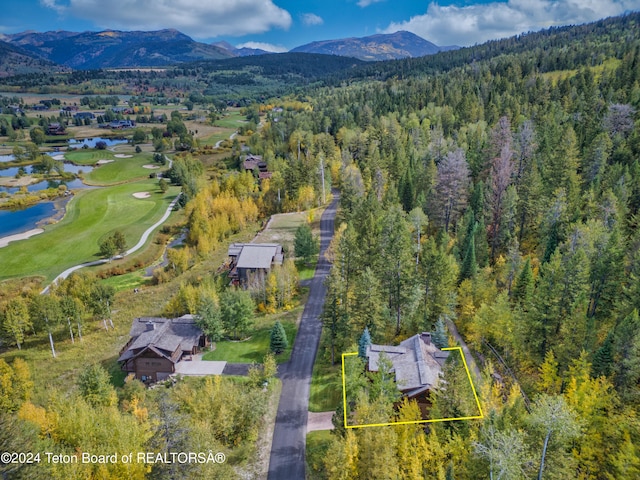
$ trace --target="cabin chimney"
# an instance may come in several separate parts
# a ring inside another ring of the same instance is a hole
[[[146,323],[146,331],[150,331],[155,330],[155,323],[150,321]]]
[[[421,338],[426,345],[430,345],[431,343],[431,333],[429,332],[422,332],[421,334]]]

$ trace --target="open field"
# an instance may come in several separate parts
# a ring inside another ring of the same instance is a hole
[[[300,225],[311,217],[313,219],[311,223],[312,230],[314,235],[319,236],[320,230],[320,221],[324,208],[318,208],[308,211],[273,215],[267,228],[256,236],[253,243],[280,243],[289,254],[289,258],[293,257],[295,232]],[[313,270],[310,275],[313,276]]]
[[[50,280],[66,268],[77,264],[96,259],[99,254],[99,242],[118,229],[123,232],[129,246],[135,245],[144,231],[160,218],[170,202],[178,193],[178,187],[171,188],[164,196],[159,192],[156,181],[151,179],[105,188],[80,191],[73,200],[67,204],[67,212],[63,220],[56,224],[45,227],[46,232],[28,240],[11,244],[0,251],[0,279],[21,276],[38,275]],[[153,192],[149,199],[135,199],[132,194],[141,191]]]

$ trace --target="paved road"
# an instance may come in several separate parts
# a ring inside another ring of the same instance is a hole
[[[299,329],[293,349],[290,362],[279,367],[283,385],[278,409],[273,437],[268,476],[268,480],[305,480],[305,458],[306,432],[310,386],[313,366],[320,339],[321,325],[319,318],[322,310],[326,289],[323,282],[331,266],[323,255],[333,235],[336,210],[339,199],[338,194],[334,192],[334,200],[321,216],[321,246],[319,259],[314,276],[311,282],[309,297],[304,309]]]

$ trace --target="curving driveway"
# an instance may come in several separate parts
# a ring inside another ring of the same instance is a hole
[[[322,326],[319,318],[323,307],[326,290],[324,281],[330,269],[330,265],[324,254],[334,233],[334,221],[339,197],[338,193],[334,191],[334,199],[321,218],[321,244],[319,260],[310,287],[309,297],[303,312],[298,333],[296,337],[290,361],[280,366],[280,377],[282,381],[282,389],[273,437],[268,476],[268,480],[303,480],[305,476],[305,453],[308,413],[308,406],[312,371],[319,343]]]

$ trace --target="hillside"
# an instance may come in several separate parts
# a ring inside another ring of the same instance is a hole
[[[410,57],[420,57],[437,53],[441,51],[454,49],[459,47],[440,47],[412,33],[405,31],[400,31],[392,34],[379,34],[361,38],[351,38],[320,41],[314,42],[294,48],[290,52],[317,53],[352,57],[367,61],[389,60]]]
[[[600,64],[608,55],[620,58],[625,50],[625,45],[639,38],[640,13],[637,12],[622,16],[609,18],[587,24],[575,26],[554,27],[536,32],[518,35],[500,40],[490,41],[479,45],[441,52],[424,58],[407,58],[383,62],[369,62],[349,72],[349,79],[384,79],[398,76],[400,77],[430,75],[446,72],[456,68],[474,64],[484,61],[518,55],[523,55],[527,59],[522,64],[525,71],[549,72],[572,69],[574,64],[589,64],[593,66]],[[345,80],[345,76],[339,76],[334,80],[338,83]]]
[[[22,48],[56,63],[76,69],[90,69],[149,66],[163,66],[204,59],[218,59],[232,57],[231,53],[220,47],[197,42],[176,30],[170,29],[151,32],[126,32],[109,30],[100,32],[85,32],[81,33],[65,32],[52,32],[38,33],[26,32],[9,36],[12,43],[19,44]]]
[[[10,44],[4,41],[0,41],[0,77],[6,77],[23,74],[37,74],[48,73],[53,70],[57,71],[61,71],[67,70],[56,65],[52,62],[42,59],[35,55],[20,48]]]

